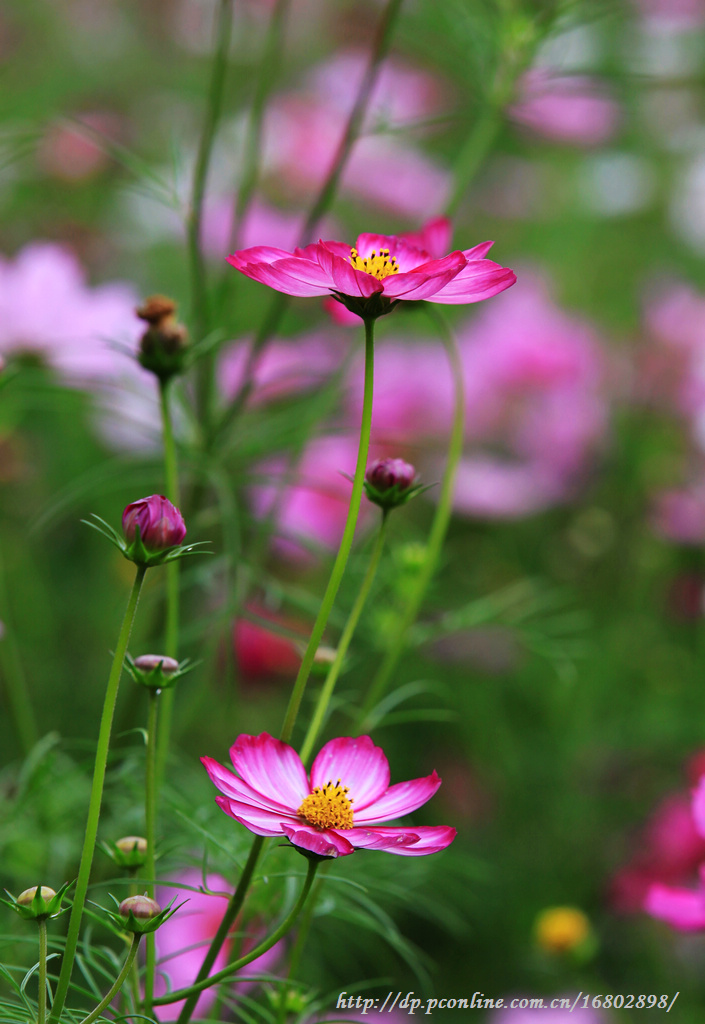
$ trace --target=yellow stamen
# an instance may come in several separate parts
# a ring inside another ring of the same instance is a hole
[[[388,249],[380,249],[379,255],[374,251],[367,257],[360,257],[356,248],[351,248],[350,263],[356,269],[367,273],[381,280],[400,271],[395,257],[390,258]]]
[[[311,794],[305,798],[297,812],[300,817],[309,824],[320,830],[329,828],[348,829],[353,827],[353,813],[352,806],[353,800],[347,796],[349,789],[342,786],[339,778],[334,785],[330,779],[325,786],[315,788]]]

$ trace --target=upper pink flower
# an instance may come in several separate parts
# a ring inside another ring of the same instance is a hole
[[[359,236],[354,246],[335,241],[321,241],[290,252],[272,247],[260,246],[239,251],[227,258],[231,264],[247,276],[286,294],[303,297],[334,295],[353,312],[364,317],[374,317],[390,311],[398,300],[426,300],[449,304],[465,304],[491,297],[514,284],[516,277],[512,271],[484,258],[493,243],[486,242],[467,250],[452,252],[443,258],[433,258],[421,244],[422,234],[391,236],[365,233]]]
[[[376,849],[407,856],[425,855],[444,849],[454,840],[457,831],[449,826],[389,827],[378,823],[408,814],[427,802],[439,788],[441,781],[435,771],[426,777],[390,786],[389,764],[382,750],[374,745],[369,736],[332,739],[321,750],[313,762],[309,778],[299,756],[290,746],[266,733],[257,736],[240,735],[230,751],[236,775],[208,756],[201,759],[212,781],[221,792],[216,801],[223,811],[258,835],[287,837],[293,845],[325,857],[334,857],[352,854],[356,848]]]

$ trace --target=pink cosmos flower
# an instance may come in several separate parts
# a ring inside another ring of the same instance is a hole
[[[705,862],[699,867],[700,883],[699,889],[690,889],[658,883],[651,885],[644,900],[644,910],[651,916],[664,921],[680,931],[705,930]],[[699,836],[705,839],[705,776],[702,775],[693,793],[692,806],[692,818]]]
[[[685,488],[663,491],[655,496],[651,519],[653,528],[664,537],[682,544],[701,545],[705,540],[705,488],[702,482]]]
[[[319,752],[313,763],[309,777],[297,753],[285,743],[263,732],[260,736],[240,735],[230,751],[236,775],[208,756],[201,759],[213,783],[222,793],[215,799],[222,810],[256,834],[266,836],[286,836],[293,845],[325,857],[347,856],[357,849],[375,849],[406,856],[426,855],[442,850],[454,840],[457,831],[449,826],[391,827],[380,823],[409,813],[426,803],[439,788],[441,781],[435,771],[429,776],[391,786],[389,764],[382,750],[374,745],[369,736],[332,739]]]
[[[179,873],[169,886],[158,889],[157,896],[161,906],[167,906],[175,897],[177,904],[187,901],[178,912],[159,928],[156,934],[157,972],[155,994],[159,996],[194,983],[210,943],[217,931],[228,905],[228,883],[221,876],[213,874],[207,877],[206,884],[210,892],[193,891],[204,885],[201,873],[193,868]],[[261,974],[272,970],[280,954],[280,943],[238,972],[238,988],[243,984],[240,980],[248,975]],[[155,1013],[160,1021],[176,1020],[184,1004],[180,1001],[155,1007]],[[199,1018],[205,1017],[216,996],[216,986],[204,991],[199,997],[195,1012]],[[215,973],[225,967],[229,960],[233,940],[227,939],[217,957],[210,973]],[[245,953],[260,939],[246,936],[242,943],[242,948]]]
[[[128,505],[123,512],[122,525],[126,539],[130,544],[135,540],[137,527],[139,527],[141,540],[148,551],[162,551],[181,544],[187,532],[183,518],[178,508],[162,495],[152,495]]]
[[[520,84],[520,99],[509,109],[510,117],[541,135],[554,141],[589,147],[601,144],[609,140],[617,130],[619,119],[618,107],[597,81],[583,76],[552,75],[547,69],[534,69],[526,74]]]
[[[419,235],[388,236],[362,233],[353,247],[337,241],[321,241],[290,252],[265,245],[239,251],[228,257],[228,262],[248,277],[292,296],[335,296],[354,312],[363,317],[374,317],[390,311],[398,301],[426,300],[447,304],[465,304],[491,297],[513,285],[517,277],[512,271],[484,258],[493,243],[486,242],[465,251],[455,251],[442,258],[432,258],[427,250],[419,246]]]

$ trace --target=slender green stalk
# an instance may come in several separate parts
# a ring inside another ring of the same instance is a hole
[[[341,668],[361,614],[370,592],[376,573],[384,545],[388,513],[383,510],[380,527],[363,581],[340,638],[334,660],[330,667],[311,719],[300,753],[304,765],[309,759],[325,717]]]
[[[221,111],[232,29],[233,13],[233,0],[220,0],[215,33],[216,40],[207,103],[193,176],[191,196],[187,218],[187,238],[192,297],[192,314],[195,338],[200,342],[207,334],[210,328],[210,316],[205,265],[201,242],[201,230],[204,199],[211,156]],[[209,423],[214,367],[214,354],[210,352],[199,361],[198,405],[202,422],[207,429]]]
[[[241,968],[257,959],[270,949],[285,936],[294,924],[304,906],[314,880],[320,860],[309,859],[306,879],[296,903],[281,925],[266,939],[247,954],[241,957],[220,971],[190,986],[177,990],[154,1000],[154,1005],[165,1005],[189,997],[189,1002],[203,990],[229,978]],[[187,1019],[182,1012],[179,1018],[180,1024]]]
[[[148,881],[147,888],[149,897],[154,899],[154,880],[156,876],[156,853],[155,849],[156,839],[157,756],[159,692],[150,689],[147,734],[145,784],[145,836],[147,843],[145,869]],[[146,962],[143,1005],[145,1014],[150,1015],[153,997],[156,959],[154,933],[147,934]]]
[[[259,179],[264,115],[268,99],[280,68],[285,24],[291,0],[276,0],[268,25],[262,57],[259,63],[243,153],[244,157],[242,173],[236,199],[230,241],[231,251],[237,248],[243,222],[248,211]]]
[[[365,361],[363,403],[357,461],[347,518],[339,549],[332,569],[331,574],[292,692],[282,728],[281,739],[286,742],[290,740],[311,668],[343,576],[353,540],[361,502],[370,438],[373,395],[374,355],[374,319],[366,319],[364,323],[365,329]]]
[[[174,505],[179,506],[179,487],[177,454],[169,403],[169,381],[160,381],[159,386],[163,438],[165,489],[166,496]],[[166,564],[166,615],[164,653],[169,657],[178,658],[179,621],[180,609],[180,563],[178,559]],[[163,778],[170,740],[174,695],[174,689],[167,689],[162,697],[157,737],[156,776],[158,781]],[[154,874],[150,874],[149,878],[155,878]]]
[[[125,961],[119,975],[108,993],[96,1008],[89,1014],[80,1021],[80,1024],[92,1024],[109,1006],[112,1001],[119,992],[130,973],[133,964],[135,960],[138,949],[141,936],[135,932],[132,937],[132,942]]]
[[[74,962],[95,847],[113,719],[120,679],[141,589],[146,571],[146,566],[138,566],[117,642],[107,686],[99,732],[86,828],[75,893],[69,923],[64,955],[52,1011],[49,1019],[51,1024],[60,1020],[67,994]]]
[[[449,361],[453,379],[454,395],[454,411],[446,465],[442,481],[437,508],[431,526],[425,559],[380,666],[373,679],[356,724],[356,730],[362,732],[370,727],[370,715],[387,687],[404,649],[408,631],[417,616],[431,580],[436,570],[452,512],[452,504],[458,465],[462,454],[465,419],[465,393],[461,360],[456,340],[444,316],[431,304],[426,304],[426,310],[440,333]]]
[[[38,995],[38,1007],[37,1024],[45,1024],[46,1016],[47,990],[47,924],[46,917],[37,919],[39,934],[39,963],[38,980],[39,984]]]
[[[333,862],[329,859],[322,863],[319,874],[300,923],[295,941],[291,950],[286,974],[287,980],[296,976],[310,930],[316,906],[325,881],[324,875]],[[286,986],[282,986],[278,1017],[280,1024],[284,1024],[287,1010],[286,991]]]
[[[0,640],[0,664],[8,700],[8,705],[15,732],[20,742],[24,754],[28,754],[39,739],[39,733],[24,671],[9,610],[9,599],[6,582],[4,560],[0,552],[0,617],[6,633]]]
[[[235,891],[229,902],[228,906],[196,977],[195,986],[208,980],[208,976],[234,922],[242,907],[253,878],[255,869],[264,844],[264,837],[257,836],[254,840],[246,863]],[[200,989],[185,992],[187,997],[178,1019],[178,1024],[186,1024],[194,1010]],[[163,999],[155,999],[154,1005],[161,1004]]]
[[[403,0],[388,0],[378,26],[367,67],[359,88],[334,160],[310,210],[298,242],[301,247],[310,242],[321,219],[331,206],[354,144],[359,136],[365,114],[383,62],[387,55]],[[242,383],[237,393],[223,415],[220,425],[221,430],[227,429],[241,412],[246,403],[254,383],[254,375],[262,351],[275,332],[288,305],[288,297],[278,293],[272,301],[263,322],[253,341],[243,372]]]

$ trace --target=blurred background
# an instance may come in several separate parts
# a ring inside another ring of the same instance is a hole
[[[538,0],[405,0],[355,147],[318,235],[353,242],[361,231],[405,232],[450,212],[455,248],[495,239],[491,257],[518,273],[514,288],[476,307],[446,307],[461,347],[467,396],[466,442],[443,561],[372,734],[390,756],[393,782],[439,770],[444,786],[414,820],[458,827],[457,842],[439,857],[397,860],[368,853],[337,864],[317,910],[298,975],[306,991],[400,989],[447,997],[489,994],[680,993],[675,1020],[695,1022],[705,989],[703,936],[676,933],[641,910],[649,884],[695,885],[705,846],[690,815],[690,790],[705,769],[705,8],[703,0],[555,3]],[[2,688],[0,800],[2,883],[15,893],[39,881],[57,886],[75,872],[104,683],[131,576],[126,562],[79,522],[95,512],[116,526],[126,503],[164,488],[157,388],[133,358],[142,329],[134,308],[150,293],[172,295],[196,343],[185,228],[222,6],[214,0],[25,0],[0,11],[0,351],[7,365],[0,403],[0,662]],[[224,760],[238,732],[277,731],[345,518],[361,404],[362,332],[316,300],[293,300],[254,369],[253,387],[204,459],[196,389],[187,377],[173,393],[189,540],[211,540],[213,557],[189,561],[183,573],[183,654],[200,661],[176,693],[174,751],[166,781],[160,872],[204,863],[231,882],[248,836],[217,810],[199,755]],[[202,240],[210,297],[209,356],[217,360],[215,405],[225,411],[247,381],[249,348],[273,295],[226,265],[227,252],[256,244],[293,248],[352,108],[384,5],[376,2],[243,0],[235,4],[223,97],[203,207]],[[421,310],[380,319],[372,453],[406,458],[434,486],[441,478],[451,419],[452,384],[442,347]],[[391,518],[387,551],[346,667],[325,738],[345,734],[420,567],[437,485]],[[102,838],[139,831],[146,699],[128,679],[121,693]],[[253,109],[273,17],[280,18],[281,48],[269,71],[258,171],[250,197],[244,193]],[[326,640],[334,645],[367,565],[377,510],[368,505]],[[160,644],[164,579],[151,572],[131,648],[134,656]],[[539,926],[546,909],[569,906],[583,912],[556,933]],[[0,958],[17,956],[5,921]],[[256,899],[263,914],[274,897],[263,885]],[[17,690],[31,699],[31,716],[18,710]],[[115,870],[106,857],[95,869],[106,880]]]

